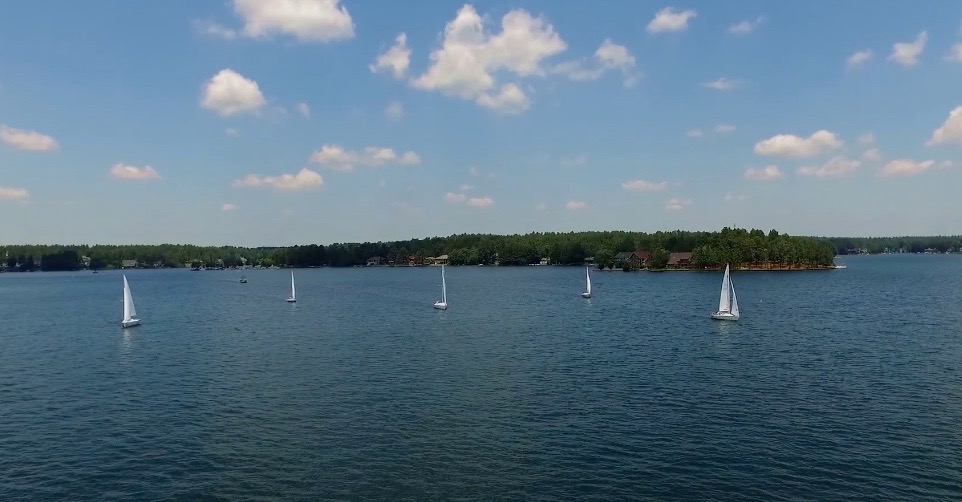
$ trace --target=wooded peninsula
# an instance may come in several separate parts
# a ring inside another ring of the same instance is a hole
[[[618,231],[554,233],[532,233],[521,235],[467,234],[387,242],[316,244],[288,247],[222,247],[169,244],[150,245],[0,245],[0,271],[63,270],[125,268],[158,268],[199,267],[230,268],[246,266],[285,267],[416,266],[429,264],[514,266],[539,264],[570,265],[593,264],[600,268],[643,269],[717,269],[731,263],[732,268],[798,270],[832,268],[835,255],[856,253],[905,252],[950,252],[962,249],[962,237],[827,238],[790,236],[774,230],[768,232],[727,227],[718,232],[673,231],[649,233]]]

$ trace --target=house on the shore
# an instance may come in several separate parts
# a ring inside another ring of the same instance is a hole
[[[426,258],[426,262],[430,265],[436,266],[447,265],[449,262],[449,256],[446,254],[435,257],[430,257]]]
[[[366,262],[366,266],[370,267],[373,266],[381,266],[383,262],[383,258],[380,256],[373,256],[375,257],[368,258]]]
[[[125,269],[131,268],[135,268],[139,265],[137,260],[127,259],[121,261],[121,267]]]
[[[691,267],[692,256],[692,252],[676,252],[674,253],[670,253],[667,267],[674,269],[683,269]]]
[[[616,255],[614,260],[616,267],[642,268],[648,265],[648,263],[651,258],[651,253],[640,249],[630,252],[620,252]]]

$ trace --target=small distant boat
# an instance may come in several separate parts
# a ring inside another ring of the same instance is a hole
[[[730,279],[729,267],[727,264],[721,288],[720,298],[718,311],[711,315],[712,318],[718,320],[726,320],[737,321],[739,318],[739,313],[735,291]]]
[[[125,274],[123,277],[123,314],[122,327],[126,328],[138,325],[140,324],[140,320],[136,318],[136,311],[127,280]]]
[[[292,269],[291,278],[291,294],[289,298],[288,297],[286,301],[290,303],[295,303],[296,301],[296,295],[293,270]]]
[[[847,266],[845,265],[836,265],[832,268],[837,269],[847,269]]]
[[[587,299],[591,298],[592,293],[591,292],[591,284],[590,277],[589,268],[586,267],[586,291],[581,294],[581,297]]]
[[[99,272],[98,270],[95,270],[91,273],[96,274],[100,273]]]
[[[445,267],[442,264],[441,268],[442,284],[442,299],[434,303],[434,309],[446,310],[448,305],[447,306],[446,293],[446,286],[444,270]]]
[[[247,283],[248,281],[246,277],[247,276],[241,276],[239,280],[240,283]]]

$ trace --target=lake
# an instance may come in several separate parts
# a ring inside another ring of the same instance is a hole
[[[720,272],[592,272],[594,298],[582,300],[583,267],[451,267],[446,270],[449,310],[430,308],[440,295],[439,268],[296,269],[298,302],[288,305],[290,270],[209,271],[133,270],[126,272],[143,326],[121,329],[122,273],[0,273],[0,499],[301,500],[336,499],[585,500],[589,499],[756,500],[958,500],[962,489],[962,255],[839,257],[846,271],[732,273],[743,319],[736,323],[713,321],[722,276]]]

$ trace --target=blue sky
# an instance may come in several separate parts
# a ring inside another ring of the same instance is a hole
[[[924,9],[907,2],[724,2],[406,2],[334,0],[244,0],[201,2],[66,2],[40,0],[7,5],[0,23],[0,243],[161,243],[276,245],[394,239],[458,233],[624,229],[646,231],[674,229],[711,230],[727,225],[780,229],[792,234],[845,235],[942,234],[962,232],[959,201],[962,173],[962,3],[929,1]]]

